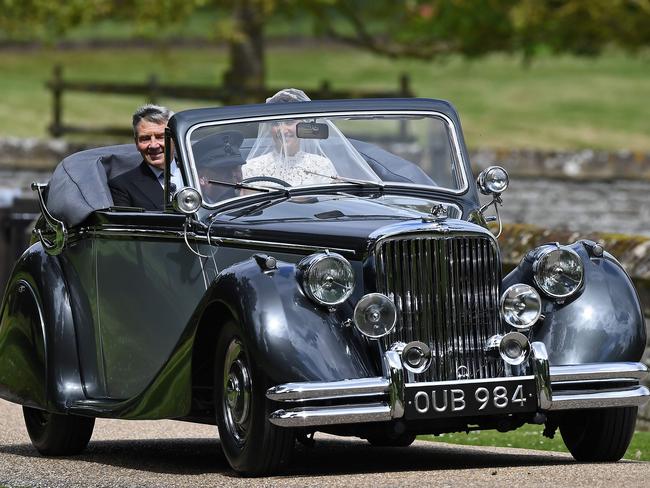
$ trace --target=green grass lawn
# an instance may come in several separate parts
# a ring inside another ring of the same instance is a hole
[[[575,148],[650,150],[649,102],[650,96],[650,56],[629,57],[615,51],[594,59],[542,56],[526,69],[515,57],[495,56],[471,62],[453,58],[443,63],[429,63],[403,60],[388,60],[361,51],[333,47],[269,48],[267,67],[269,85],[299,87],[308,91],[326,78],[334,89],[360,86],[370,89],[396,89],[400,73],[409,73],[413,89],[418,96],[448,99],[456,105],[460,113],[468,144],[472,147],[528,147],[554,149]],[[0,136],[46,137],[51,115],[51,97],[45,86],[55,63],[63,64],[65,78],[76,80],[144,82],[152,72],[162,81],[172,83],[218,85],[226,66],[226,51],[212,48],[129,49],[64,51],[43,49],[34,51],[0,51]],[[64,121],[78,125],[127,125],[134,108],[144,101],[140,98],[72,93],[64,97]],[[208,101],[161,100],[175,110],[213,104]]]
[[[558,431],[553,440],[542,436],[543,426],[533,425],[526,425],[514,431],[503,433],[491,430],[470,432],[469,434],[461,433],[445,434],[438,436],[421,436],[420,440],[424,440],[464,445],[509,447],[561,452],[568,452]],[[624,457],[631,460],[650,461],[650,432],[636,432]]]

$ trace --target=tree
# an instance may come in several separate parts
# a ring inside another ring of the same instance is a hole
[[[285,15],[308,15],[313,19],[315,33],[385,56],[433,60],[454,54],[469,57],[477,57],[493,52],[519,53],[528,61],[542,45],[558,53],[566,52],[582,55],[596,55],[606,46],[612,44],[633,51],[650,45],[650,0],[404,0],[400,3],[389,0],[69,0],[62,2],[47,0],[1,0],[0,30],[7,32],[26,31],[35,36],[43,37],[59,35],[74,26],[108,17],[132,21],[140,25],[155,25],[162,29],[186,18],[198,9],[212,8],[231,13],[228,20],[219,24],[216,37],[229,43],[230,65],[224,77],[224,86],[234,94],[244,94],[241,100],[258,99],[265,82],[265,29],[269,21]]]

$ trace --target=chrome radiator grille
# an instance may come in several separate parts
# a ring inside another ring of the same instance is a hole
[[[466,378],[488,378],[497,376],[496,367],[487,361],[484,350],[487,339],[499,331],[498,295],[500,279],[500,262],[494,243],[486,236],[433,236],[409,235],[388,238],[379,242],[376,248],[375,261],[377,291],[390,297],[397,307],[398,317],[395,329],[385,340],[387,347],[398,341],[406,343],[416,340],[423,342],[431,348],[433,358],[430,369],[413,377],[414,381],[439,381]]]

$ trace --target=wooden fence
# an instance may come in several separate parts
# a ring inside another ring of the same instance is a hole
[[[281,88],[269,88],[260,93],[243,94],[223,87],[190,85],[176,85],[161,83],[158,77],[152,74],[145,83],[79,82],[64,79],[62,65],[55,65],[53,72],[53,78],[45,84],[52,94],[52,121],[49,127],[50,134],[54,137],[60,137],[66,134],[97,134],[115,136],[132,136],[132,128],[125,126],[89,126],[80,123],[76,125],[64,124],[63,95],[72,92],[118,95],[133,95],[142,96],[147,103],[155,103],[163,97],[176,99],[199,100],[225,105],[244,98],[252,100],[263,100],[277,92]],[[397,90],[391,91],[375,91],[358,88],[345,90],[333,89],[328,81],[323,81],[317,89],[305,89],[312,99],[390,98],[413,96],[408,75],[401,74]]]

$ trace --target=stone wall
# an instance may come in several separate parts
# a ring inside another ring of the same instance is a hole
[[[503,194],[503,206],[499,209],[503,220],[510,223],[527,223],[546,228],[570,230],[582,234],[596,231],[625,234],[650,236],[650,180],[614,180],[609,182],[581,180],[562,180],[539,177],[535,178],[512,176],[510,188]]]
[[[481,169],[490,165],[498,164],[506,168],[513,175],[524,177],[535,177],[542,176],[564,180],[570,179],[577,180],[600,180],[609,181],[615,179],[650,180],[650,153],[621,150],[617,151],[596,151],[588,149],[576,151],[542,151],[538,150],[478,149],[471,152],[471,160],[476,169]]]
[[[492,164],[499,164],[509,171],[510,186],[503,196],[504,205],[500,209],[504,222],[533,224],[545,228],[572,230],[582,233],[597,230],[604,232],[629,234],[650,235],[650,154],[619,151],[615,153],[587,151],[577,152],[479,150],[471,154],[472,162],[476,172]]]

